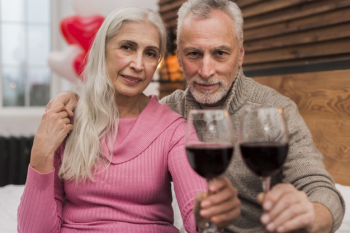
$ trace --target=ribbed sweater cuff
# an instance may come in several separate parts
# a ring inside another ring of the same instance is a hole
[[[54,184],[54,180],[55,170],[52,171],[48,173],[43,174],[37,171],[29,165],[28,170],[26,185],[29,187],[35,187],[38,191],[42,191],[53,190]]]
[[[322,193],[320,196],[320,192],[316,192],[310,196],[309,195],[309,200],[312,202],[320,203],[326,206],[330,211],[333,217],[334,223],[333,222],[333,227],[331,232],[335,232],[340,226],[342,222],[342,217],[345,211],[342,206],[341,203],[340,198],[339,200],[338,195],[334,195],[334,191],[326,189],[324,189],[323,191],[322,189]]]

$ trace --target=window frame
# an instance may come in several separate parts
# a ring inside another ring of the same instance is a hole
[[[8,118],[13,116],[22,118],[29,117],[41,117],[45,110],[45,106],[3,106],[3,83],[2,78],[3,80],[2,72],[0,72],[0,117]],[[57,30],[59,34],[59,20],[58,16],[57,18],[59,12],[54,12],[60,9],[59,4],[60,0],[49,0],[50,7],[49,11],[50,17],[49,30],[50,36],[49,41],[50,39],[50,51],[53,51],[56,46],[57,48],[57,41],[53,40],[55,35],[54,30]],[[57,88],[52,88],[55,86],[59,86],[57,82],[58,77],[54,77],[52,70],[50,73],[50,99],[52,98],[53,92],[57,93],[58,92]],[[25,104],[28,104],[29,99],[29,91],[25,91]],[[24,25],[26,25],[29,23],[25,20]],[[29,49],[27,43],[25,49]],[[0,36],[0,44],[2,42]],[[0,57],[0,64],[1,62],[1,55]],[[1,70],[4,67],[0,67]],[[0,51],[1,53],[1,46]]]

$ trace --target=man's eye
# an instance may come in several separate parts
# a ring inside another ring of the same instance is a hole
[[[223,51],[217,51],[217,55],[221,56],[225,55],[225,52]]]
[[[190,52],[189,51],[188,56],[195,57],[199,55],[199,53],[197,52]]]

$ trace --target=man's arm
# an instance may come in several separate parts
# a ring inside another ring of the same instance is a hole
[[[297,190],[295,187],[289,184],[280,184],[275,186],[272,190],[265,195],[259,195],[258,200],[262,205],[265,213],[262,215],[261,220],[269,232],[290,232],[298,230],[298,232],[315,233],[327,233],[331,232],[333,225],[333,218],[331,213],[326,206],[322,204],[309,201],[309,200],[305,192]]]
[[[75,93],[71,91],[66,91],[60,93],[51,100],[49,102],[46,106],[46,110],[52,109],[50,108],[57,103],[61,103],[65,106],[69,117],[73,117],[73,113],[77,105],[79,98],[79,96]]]

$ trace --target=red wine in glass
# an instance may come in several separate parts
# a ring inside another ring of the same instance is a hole
[[[228,166],[231,160],[233,153],[233,148],[232,144],[206,144],[202,145],[198,144],[192,144],[194,145],[188,144],[186,147],[187,156],[190,164],[197,174],[207,179],[212,179],[224,173]]]
[[[257,175],[261,177],[270,177],[276,174],[284,163],[288,153],[288,143],[278,142],[248,142],[240,144],[240,148],[243,160],[248,168]]]
[[[254,107],[252,106],[245,109],[240,122],[238,142],[242,158],[248,168],[262,179],[263,190],[266,194],[270,188],[270,182],[271,176],[275,175],[280,169],[284,163],[288,153],[289,137],[287,127],[282,109],[275,107]]]

